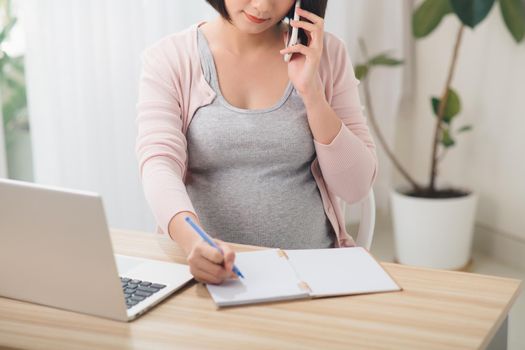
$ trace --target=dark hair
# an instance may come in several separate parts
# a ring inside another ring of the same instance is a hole
[[[325,17],[325,14],[328,0],[301,0],[301,8],[305,10],[313,13],[323,18]],[[231,22],[231,19],[227,11],[224,0],[206,0],[223,18]],[[306,33],[300,27],[299,32],[299,36],[303,44],[308,42]],[[289,11],[285,16],[291,19],[294,17],[295,1]]]

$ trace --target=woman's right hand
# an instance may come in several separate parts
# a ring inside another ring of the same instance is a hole
[[[190,271],[197,281],[206,283],[219,284],[230,278],[237,279],[237,275],[232,270],[235,258],[235,254],[233,250],[229,245],[222,241],[214,238],[216,245],[221,248],[223,254],[203,240],[197,241],[193,246],[187,258],[189,265]]]

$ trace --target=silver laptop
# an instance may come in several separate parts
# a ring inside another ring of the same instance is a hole
[[[142,314],[191,280],[192,276],[187,265],[150,260],[118,255],[114,255],[101,197],[94,193],[75,191],[11,180],[0,179],[0,296],[17,299],[122,321],[130,321]]]

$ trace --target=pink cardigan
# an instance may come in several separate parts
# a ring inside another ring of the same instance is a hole
[[[197,27],[206,21],[200,21],[184,30],[167,36],[145,50],[142,56],[142,70],[139,87],[136,150],[141,178],[146,199],[158,224],[157,232],[167,233],[170,220],[180,211],[189,211],[197,214],[187,193],[185,185],[187,173],[187,144],[185,136],[192,117],[198,108],[212,102],[216,94],[206,81],[201,68],[197,43]],[[353,68],[343,42],[333,34],[325,32],[324,46],[319,73],[325,88],[326,99],[343,122],[341,129],[333,141],[326,145],[313,140],[317,156],[311,164],[311,170],[320,191],[325,212],[337,235],[336,246],[354,246],[354,240],[347,233],[338,197],[350,204],[360,201],[367,195],[377,175],[377,161],[375,146],[363,115],[357,87],[360,82],[355,77]]]

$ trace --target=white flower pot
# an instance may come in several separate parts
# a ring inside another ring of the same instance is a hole
[[[433,268],[455,270],[464,269],[470,261],[477,196],[472,193],[464,197],[441,199],[420,198],[407,196],[397,191],[391,191],[391,202],[396,254],[396,258],[399,263]]]

